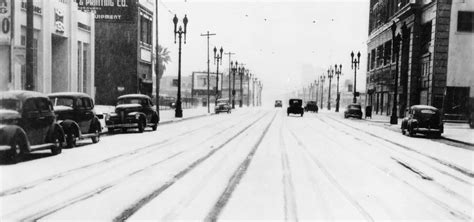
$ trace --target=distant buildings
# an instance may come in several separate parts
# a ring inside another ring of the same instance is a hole
[[[46,93],[62,91],[73,91],[84,92],[94,96],[94,68],[95,24],[93,14],[80,11],[74,1],[64,0],[44,0],[34,1],[33,14],[34,27],[33,36],[33,71],[30,82],[32,90]],[[9,90],[27,89],[26,58],[26,0],[0,0],[0,20],[2,25],[0,31],[0,91]]]
[[[367,76],[367,103],[372,106],[375,113],[390,115],[392,109],[394,93],[394,85],[395,59],[392,47],[392,32],[390,27],[394,21],[397,26],[397,33],[401,33],[402,41],[400,46],[398,90],[398,115],[403,116],[405,108],[415,104],[428,104],[442,109],[448,118],[466,118],[467,114],[473,110],[474,100],[474,57],[473,53],[474,45],[474,1],[466,0],[370,0],[370,7]]]
[[[96,24],[95,29],[96,36],[95,47],[95,57],[96,61],[95,70],[96,102],[99,104],[113,104],[119,95],[131,93],[140,93],[152,96],[153,82],[152,78],[153,68],[153,18],[154,0],[131,0],[109,1],[86,1],[76,0],[79,4],[80,9],[87,11],[95,11]]]

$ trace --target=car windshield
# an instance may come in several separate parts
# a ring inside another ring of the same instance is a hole
[[[119,99],[117,103],[118,105],[123,104],[142,104],[142,99],[138,98],[122,98],[124,99]]]
[[[53,106],[62,106],[73,107],[73,102],[74,102],[73,98],[63,97],[52,97],[51,99]]]
[[[0,99],[0,109],[4,109],[11,110],[19,111],[21,108],[21,102],[19,100],[13,99]]]
[[[361,109],[360,105],[350,105],[349,104],[348,109],[357,109],[357,110]]]
[[[227,105],[227,103],[225,102],[220,102],[216,105],[220,106]]]

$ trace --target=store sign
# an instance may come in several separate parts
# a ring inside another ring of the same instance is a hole
[[[0,0],[0,44],[10,43],[11,21],[11,15],[10,8],[11,10],[10,0]]]
[[[64,34],[65,29],[64,22],[64,16],[63,12],[59,9],[55,9],[55,28],[57,33]]]
[[[133,16],[136,4],[136,0],[75,0],[78,4],[78,8],[83,11],[90,11],[95,12],[95,19],[99,21],[114,22],[133,22]]]

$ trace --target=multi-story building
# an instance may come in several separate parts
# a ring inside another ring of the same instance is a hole
[[[153,68],[153,43],[152,39],[153,33],[153,13],[155,0],[128,0],[106,1],[89,1],[75,0],[79,3],[79,8],[85,11],[94,11],[96,20],[95,32],[96,36],[95,53],[96,63],[95,67],[96,97],[97,103],[102,104],[113,104],[118,96],[131,93],[140,93],[152,96],[153,82],[152,78]]]
[[[399,49],[397,107],[398,115],[403,116],[405,110],[408,106],[416,104],[428,104],[442,109],[447,117],[466,117],[469,112],[469,104],[474,105],[474,58],[473,54],[474,34],[474,1],[464,0],[370,0],[370,7],[367,76],[367,98],[368,104],[373,106],[373,112],[381,114],[391,114],[394,95],[396,60],[392,44],[392,23],[396,24],[396,34],[400,33],[401,41]]]
[[[2,26],[0,33],[0,90],[12,90],[29,89],[46,93],[62,91],[73,91],[84,92],[94,96],[94,57],[95,39],[94,14],[79,11],[76,1],[70,0],[33,0],[33,73],[27,77],[26,68],[26,35],[27,31],[26,12],[26,0],[0,0],[0,18]]]

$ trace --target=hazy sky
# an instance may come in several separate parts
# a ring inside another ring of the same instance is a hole
[[[353,50],[362,52],[361,68],[358,72],[358,91],[364,91],[366,66],[366,43],[368,36],[368,16],[369,4],[368,0],[295,0],[279,1],[193,0],[161,0],[159,14],[159,43],[171,51],[172,62],[168,65],[165,75],[177,75],[178,57],[178,44],[174,44],[174,39],[172,18],[176,13],[181,22],[186,13],[189,20],[187,38],[187,44],[182,47],[182,75],[189,75],[194,71],[207,71],[207,39],[199,35],[208,31],[217,35],[210,38],[211,58],[211,71],[215,71],[216,67],[212,61],[214,46],[223,47],[225,52],[232,52],[237,53],[231,59],[245,64],[247,68],[261,79],[264,85],[264,99],[276,99],[285,93],[307,85],[332,66],[337,63],[343,65],[343,78],[353,79],[353,71],[350,67],[350,52]],[[228,57],[224,58],[223,68],[228,68]]]

